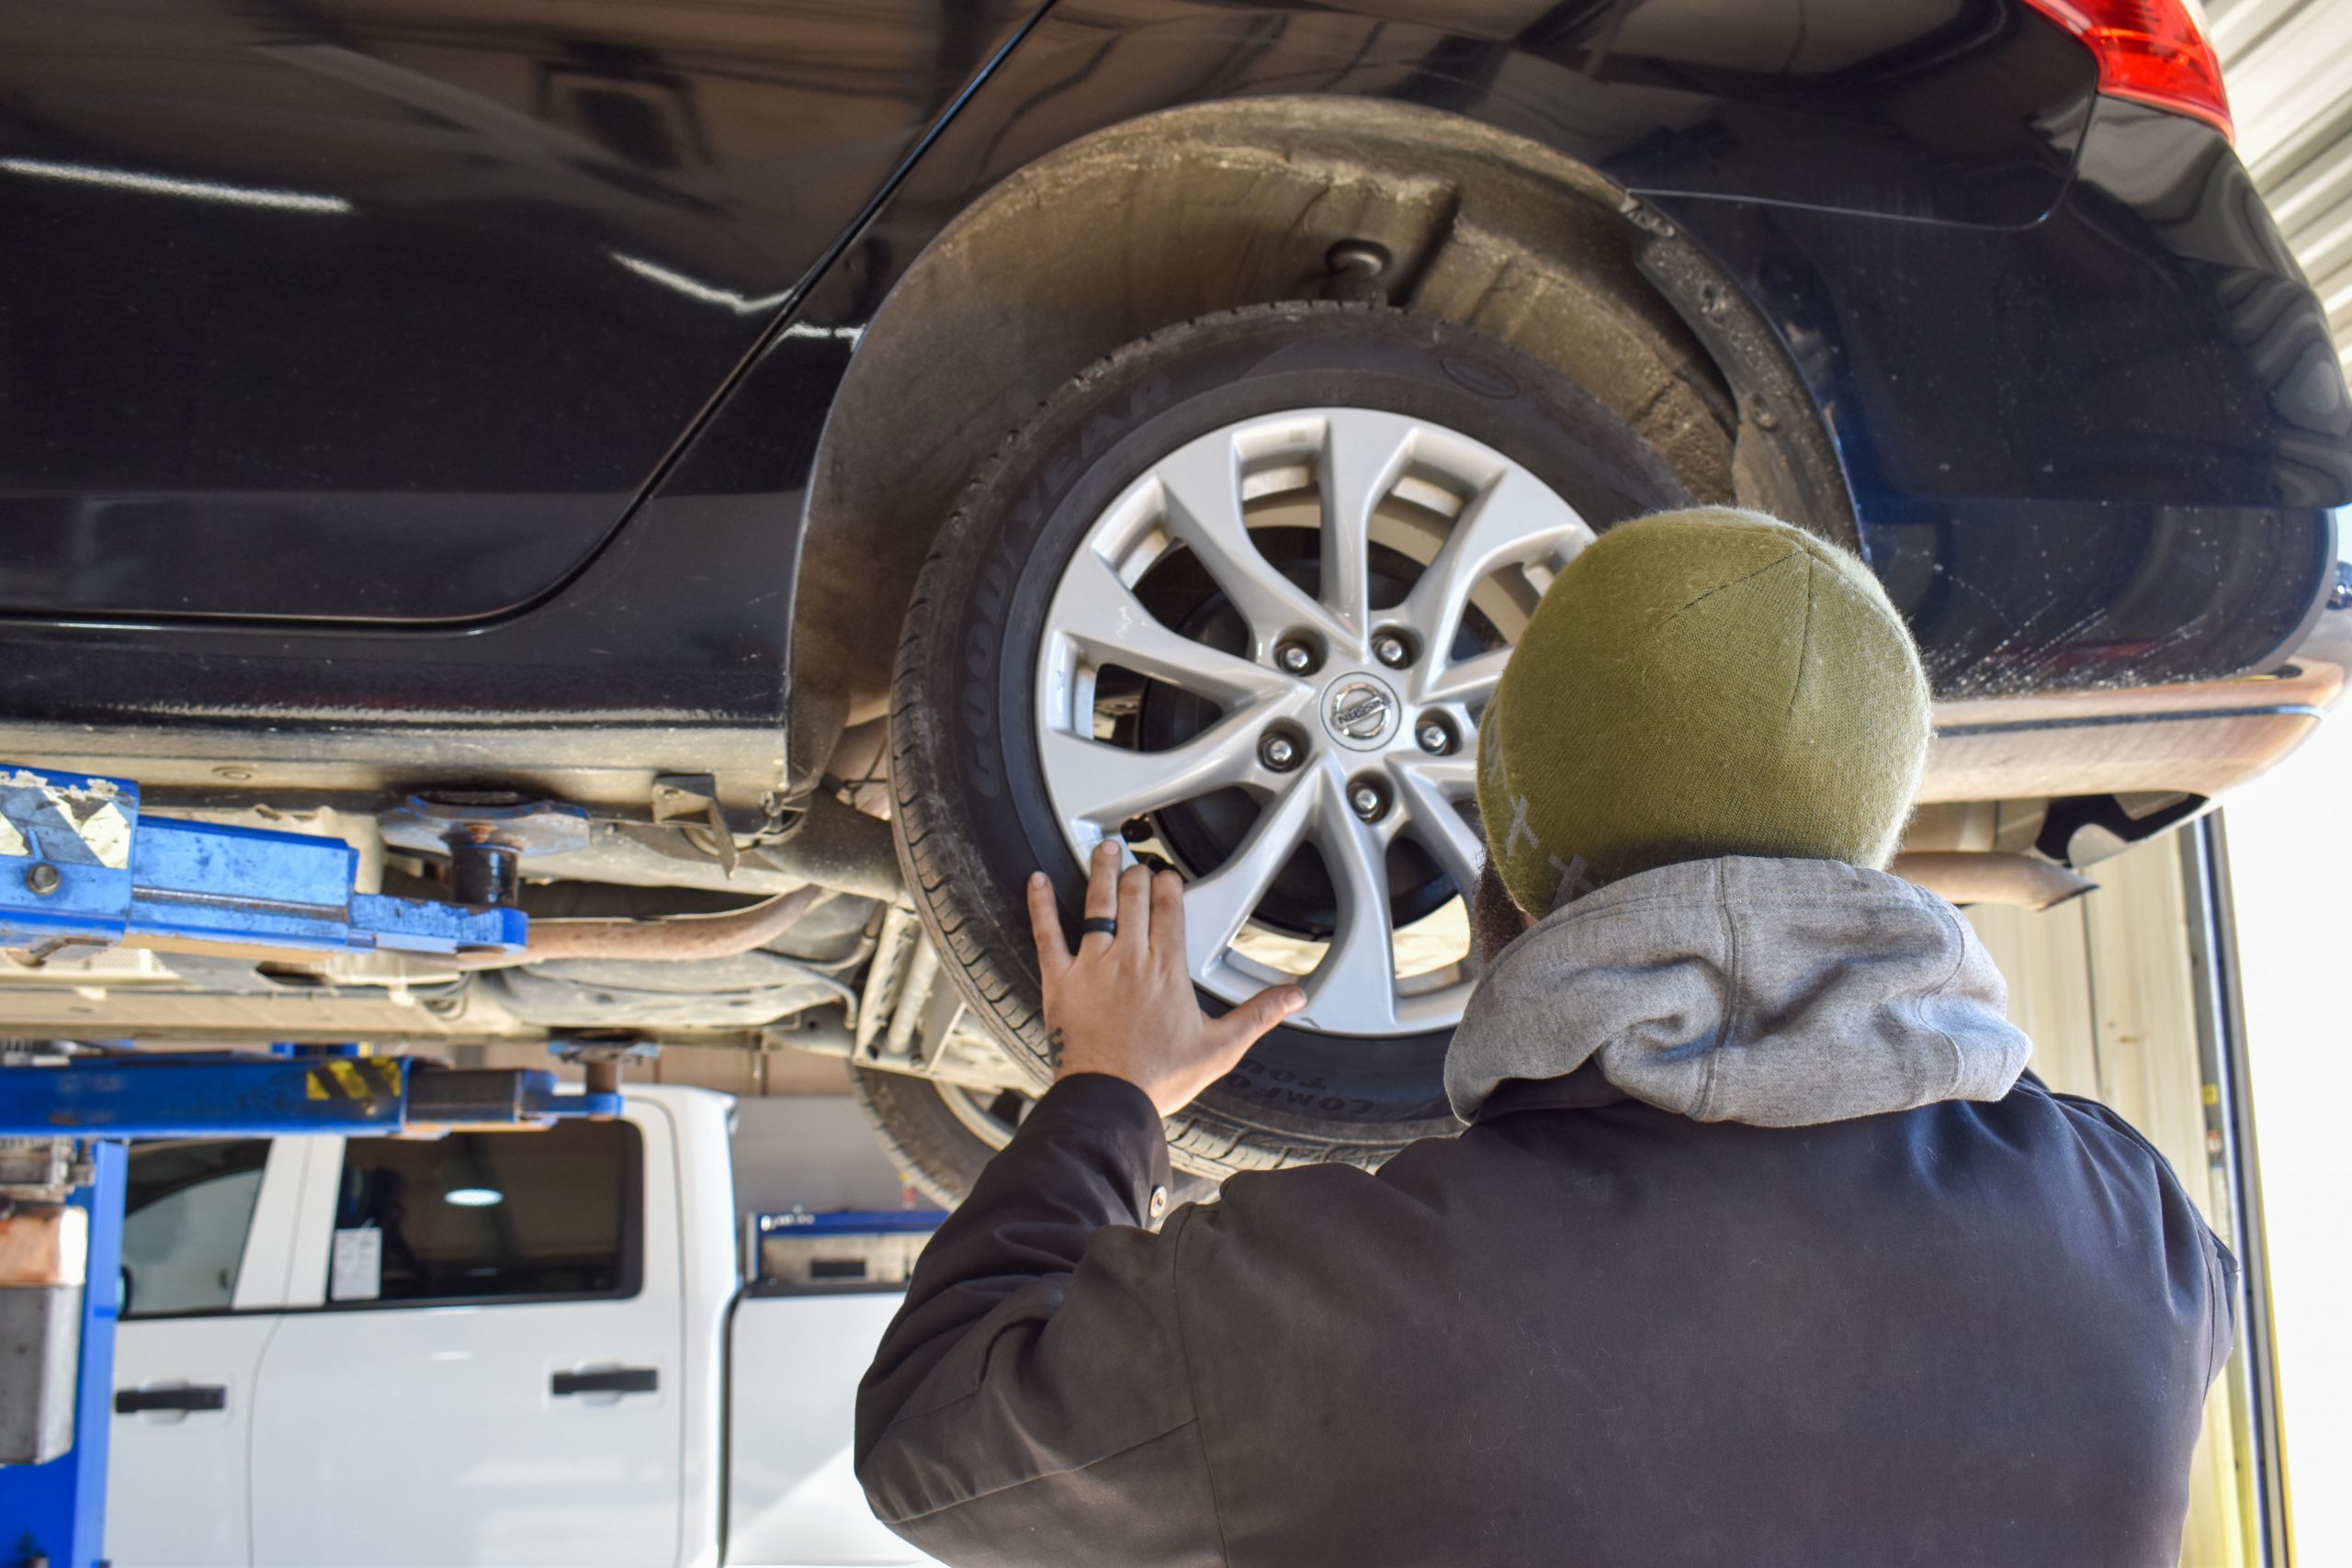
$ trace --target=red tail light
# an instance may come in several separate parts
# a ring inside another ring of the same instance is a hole
[[[2100,92],[2188,114],[2211,123],[2233,141],[2234,132],[2219,62],[2204,31],[2198,0],[2027,0],[2030,5],[2080,38],[2098,58]]]

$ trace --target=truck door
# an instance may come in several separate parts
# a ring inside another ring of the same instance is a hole
[[[248,1562],[247,1459],[256,1372],[264,1346],[277,1325],[288,1237],[303,1155],[299,1144],[252,1140],[208,1140],[134,1145],[130,1156],[123,1248],[121,1314],[117,1338],[107,1545],[109,1560],[122,1568],[206,1568]]]
[[[682,1508],[684,1331],[673,1132],[661,1109],[633,1104],[625,1121],[562,1123],[541,1133],[456,1133],[436,1140],[322,1140],[312,1157],[335,1165],[334,1187],[295,1287],[311,1303],[288,1314],[263,1354],[253,1440],[253,1562],[311,1568],[337,1564],[665,1564],[677,1561]]]

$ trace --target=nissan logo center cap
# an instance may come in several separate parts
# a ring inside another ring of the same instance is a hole
[[[1323,723],[1334,740],[1355,750],[1374,750],[1385,744],[1396,731],[1401,703],[1385,683],[1371,676],[1359,674],[1341,677],[1328,690],[1323,705]]]

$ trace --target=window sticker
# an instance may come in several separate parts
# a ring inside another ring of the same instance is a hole
[[[383,1232],[371,1227],[339,1229],[334,1233],[329,1289],[330,1300],[344,1301],[377,1300],[380,1293]]]

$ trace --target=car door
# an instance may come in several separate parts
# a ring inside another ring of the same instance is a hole
[[[1,299],[0,611],[65,618],[246,617],[447,621],[497,615],[542,595],[598,547],[672,446],[925,132],[986,68],[1041,0],[685,0],[624,6],[546,6],[532,0],[327,0],[290,6],[96,0],[0,10]]]
[[[130,1153],[123,1239],[122,1308],[117,1335],[107,1540],[107,1558],[120,1568],[203,1568],[248,1562],[247,1463],[256,1375],[264,1347],[279,1322],[287,1250],[304,1156],[300,1142],[243,1139],[135,1145]]]
[[[438,1139],[319,1140],[324,1201],[299,1251],[295,1289],[308,1305],[288,1314],[264,1352],[253,1438],[253,1562],[298,1568],[346,1564],[664,1564],[678,1558],[684,1440],[678,1378],[684,1363],[673,1132],[660,1108],[634,1103],[624,1121],[567,1122],[540,1132],[454,1133]]]

